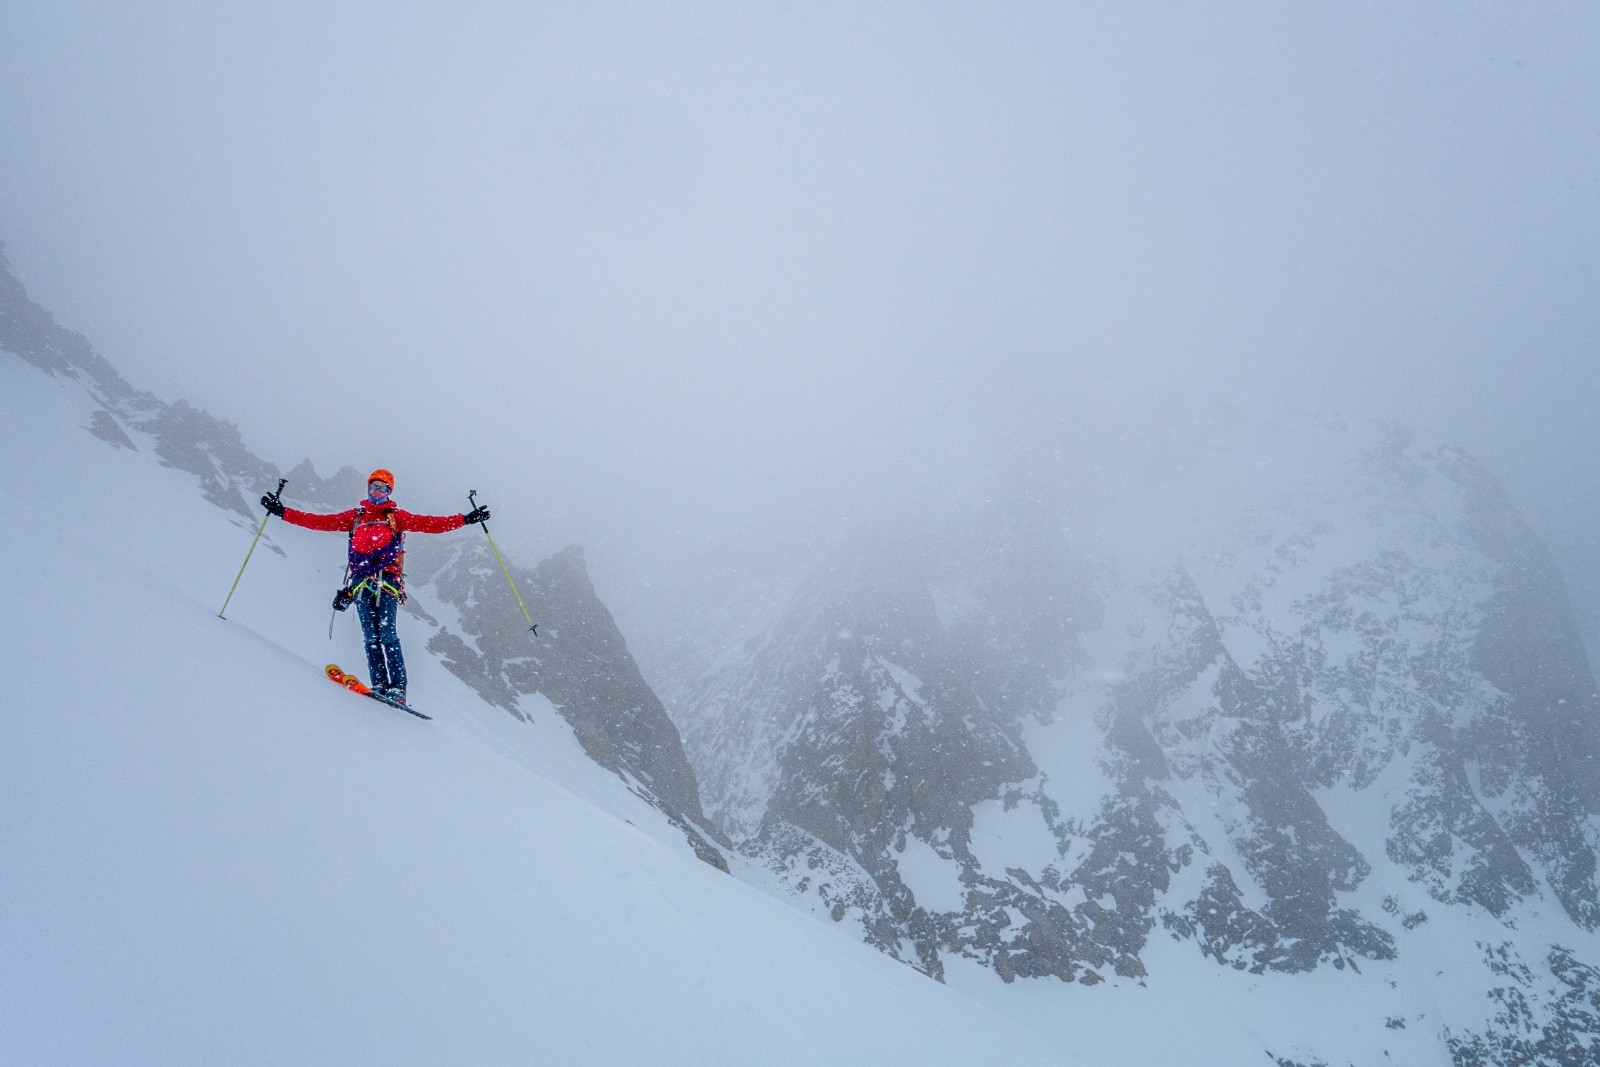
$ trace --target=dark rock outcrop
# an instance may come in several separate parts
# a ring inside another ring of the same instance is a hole
[[[592,588],[580,547],[572,546],[529,570],[511,566],[511,574],[527,605],[538,614],[538,637],[528,632],[498,564],[486,543],[476,538],[452,543],[441,560],[414,573],[414,585],[427,584],[431,600],[456,608],[461,633],[444,625],[429,641],[428,648],[457,676],[487,700],[519,718],[525,716],[518,697],[543,693],[557,709],[591,759],[619,775],[633,790],[663,811],[682,830],[701,859],[726,871],[728,863],[715,845],[727,846],[727,839],[704,818],[698,784],[682,748],[678,730],[643,677],[611,615]]]

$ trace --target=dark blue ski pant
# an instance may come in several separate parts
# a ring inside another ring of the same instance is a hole
[[[365,589],[356,595],[355,604],[363,630],[371,684],[374,689],[391,689],[404,690],[407,684],[406,673],[396,626],[396,619],[399,601],[394,595]]]

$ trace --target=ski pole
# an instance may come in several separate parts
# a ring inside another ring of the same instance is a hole
[[[333,640],[333,631],[335,621],[340,610],[339,603],[340,596],[336,595],[333,609],[330,615],[329,640]],[[341,583],[340,594],[348,587],[350,574],[350,567],[347,563]]]
[[[225,619],[225,611],[234,593],[267,522],[271,515],[270,510],[263,518],[252,541],[240,570],[219,612],[219,618]],[[277,490],[272,494],[276,497],[281,494],[282,490],[286,484],[286,479],[280,479]]]
[[[516,600],[524,616],[525,620],[529,622],[529,630],[537,636],[537,624],[533,623],[522,599],[516,588],[508,567],[494,542],[487,526],[487,522],[482,522],[482,526],[487,539],[506,578]],[[476,490],[471,490],[469,494],[469,502],[474,510],[477,508],[475,497]]]

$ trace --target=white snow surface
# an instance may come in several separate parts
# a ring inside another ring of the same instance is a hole
[[[436,718],[427,723],[339,690],[321,676],[324,662],[363,666],[355,620],[341,617],[331,648],[325,630],[343,548],[339,539],[271,523],[223,620],[216,615],[255,529],[202,500],[191,477],[159,466],[150,452],[114,449],[84,432],[92,404],[75,383],[48,377],[7,355],[0,359],[0,560],[7,592],[0,633],[0,1064],[334,1063],[761,1064],[1080,1062],[1062,1045],[697,861],[667,821],[585,757],[562,720],[541,703],[528,725],[484,704],[424,652],[424,623],[402,616],[413,700]]]
[[[912,892],[919,906],[932,911],[947,912],[959,912],[965,905],[965,892],[960,880],[961,869],[957,863],[941,856],[930,844],[908,834],[903,849],[897,857],[897,870],[902,880]]]
[[[1008,810],[1002,800],[988,800],[974,806],[970,848],[985,870],[998,877],[1010,868],[1032,871],[1049,862],[1059,851],[1058,843],[1043,814],[1035,803],[1016,804]]]

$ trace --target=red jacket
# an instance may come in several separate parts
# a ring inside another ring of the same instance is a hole
[[[358,553],[365,555],[386,548],[398,533],[413,532],[431,534],[447,532],[462,528],[465,524],[463,514],[440,516],[414,514],[398,508],[392,500],[376,505],[364,499],[358,506],[336,514],[313,514],[286,507],[282,516],[287,523],[313,530],[348,533],[351,538],[351,547]],[[403,552],[384,572],[399,578],[403,575]]]

